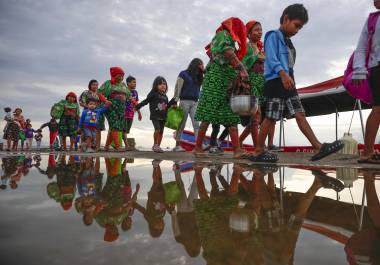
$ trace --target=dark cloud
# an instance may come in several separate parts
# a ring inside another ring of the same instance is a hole
[[[39,121],[48,119],[51,104],[71,90],[79,92],[87,86],[88,80],[95,78],[102,82],[108,78],[109,67],[115,65],[123,66],[127,72],[137,77],[139,91],[142,98],[146,95],[155,76],[164,75],[169,82],[169,98],[173,92],[174,82],[179,71],[183,69],[193,57],[199,57],[207,61],[203,48],[211,39],[215,30],[221,21],[230,16],[237,16],[246,21],[253,19],[261,21],[265,31],[279,26],[279,18],[284,7],[294,1],[261,0],[251,1],[207,1],[203,0],[191,1],[182,0],[150,1],[85,1],[26,1],[0,1],[0,84],[1,90],[0,101],[1,105],[23,105],[28,114]],[[342,73],[347,60],[355,45],[366,16],[371,8],[370,1],[338,0],[303,1],[310,14],[310,21],[294,39],[298,54],[296,69],[296,75],[299,86],[322,81]],[[147,118],[143,125],[148,125]]]

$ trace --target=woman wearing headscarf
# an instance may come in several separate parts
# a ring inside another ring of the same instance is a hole
[[[245,155],[240,147],[238,136],[237,124],[240,123],[240,117],[232,112],[229,102],[229,95],[228,90],[233,81],[238,78],[244,86],[248,84],[248,74],[245,67],[241,61],[246,53],[246,27],[239,18],[232,17],[222,22],[210,44],[206,48],[207,53],[210,57],[210,61],[206,68],[203,84],[203,88],[196,113],[195,119],[201,122],[196,142],[194,153],[197,156],[206,155],[202,149],[202,143],[209,124],[217,124],[229,127],[229,131],[234,149],[234,158],[240,158]]]
[[[123,81],[124,76],[124,72],[122,68],[118,67],[111,67],[110,70],[111,79],[106,81],[99,89],[98,91],[104,95],[112,104],[111,108],[109,110],[106,114],[109,126],[109,131],[106,142],[105,149],[107,152],[111,143],[114,143],[115,150],[118,150],[120,148],[119,133],[123,131],[125,124],[124,114],[125,112],[125,103],[130,99],[131,95],[129,90],[126,85]]]
[[[246,25],[247,36],[248,40],[247,47],[247,51],[242,61],[246,68],[248,72],[251,88],[251,94],[255,96],[260,101],[262,97],[265,79],[264,76],[264,60],[265,62],[264,46],[261,40],[262,34],[262,28],[261,23],[255,20],[250,20]],[[259,111],[251,116],[241,116],[242,125],[246,128],[243,132],[240,137],[240,143],[242,144],[245,139],[250,133],[254,144],[256,147],[258,135],[258,125],[261,119],[260,117],[260,113]]]
[[[74,145],[77,134],[78,129],[79,115],[79,105],[77,101],[77,97],[74,92],[70,92],[66,95],[65,100],[62,100],[55,105],[59,105],[62,110],[62,114],[59,119],[58,128],[58,133],[61,139],[62,148],[66,151],[66,137],[70,137],[70,151],[72,150]]]

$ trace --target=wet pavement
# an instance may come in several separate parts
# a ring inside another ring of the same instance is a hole
[[[112,157],[53,155],[21,155],[1,158],[0,221],[0,234],[1,264],[227,264],[380,264],[380,170],[368,169],[298,166],[251,165],[234,163],[180,162]]]

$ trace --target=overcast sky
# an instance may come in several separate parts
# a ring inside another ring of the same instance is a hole
[[[210,40],[221,21],[231,16],[237,16],[245,22],[254,19],[262,22],[264,31],[278,28],[280,15],[286,6],[296,2],[285,0],[207,1],[172,0],[152,1],[145,0],[131,1],[104,0],[94,1],[70,1],[42,0],[34,1],[0,0],[0,106],[23,107],[25,116],[31,118],[36,125],[49,119],[49,112],[51,105],[61,99],[70,91],[80,92],[86,89],[89,80],[95,78],[101,83],[109,78],[109,67],[120,66],[137,79],[140,98],[144,98],[150,89],[154,78],[158,75],[164,76],[169,82],[169,99],[173,95],[175,79],[180,71],[186,68],[190,60],[195,57],[200,57],[207,63],[204,47]],[[306,0],[301,1],[309,11],[310,21],[293,40],[297,49],[296,80],[299,87],[319,82],[342,74],[347,61],[355,46],[369,10],[373,10],[372,0]],[[143,111],[145,121],[135,123],[135,132],[151,128],[147,107]],[[170,137],[171,130],[167,130],[166,136]]]

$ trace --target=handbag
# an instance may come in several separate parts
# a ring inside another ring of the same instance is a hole
[[[355,52],[354,51],[350,58],[346,69],[344,75],[342,83],[345,88],[350,95],[354,98],[358,99],[368,104],[372,103],[373,98],[372,97],[371,89],[369,85],[368,78],[371,74],[368,68],[368,73],[367,79],[363,80],[359,85],[352,84],[353,68],[353,64]],[[369,14],[368,23],[368,45],[366,53],[366,67],[368,67],[369,56],[371,51],[373,35],[374,35],[378,18],[379,18],[380,12],[379,12]]]

